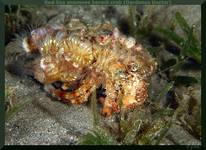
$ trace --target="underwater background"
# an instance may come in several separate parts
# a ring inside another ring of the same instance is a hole
[[[133,6],[75,6],[38,6],[16,5],[6,5],[5,10],[5,99],[6,122],[5,145],[57,145],[88,144],[97,144],[105,145],[109,144],[168,145],[201,145],[201,41],[201,11],[200,6],[196,5],[160,6],[161,5]],[[29,58],[24,55],[18,45],[18,39],[22,35],[41,25],[65,22],[66,18],[77,18],[89,24],[98,24],[109,20],[113,25],[120,29],[123,34],[135,37],[150,53],[157,60],[158,68],[156,72],[152,77],[150,84],[149,97],[146,103],[139,108],[129,112],[123,112],[118,115],[114,115],[109,118],[105,118],[99,115],[99,105],[94,94],[101,94],[101,89],[92,95],[89,102],[84,105],[67,105],[54,100],[46,93],[38,83],[34,81],[29,72],[29,68],[31,64],[27,63]]]

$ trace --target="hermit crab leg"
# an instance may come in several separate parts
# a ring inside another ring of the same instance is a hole
[[[80,104],[85,102],[89,99],[88,98],[90,95],[96,88],[97,83],[98,83],[96,78],[93,76],[87,75],[85,80],[83,80],[82,85],[77,89],[71,92],[64,91],[60,89],[50,89],[49,92],[51,92],[54,96],[59,97],[62,101],[71,103],[76,104]]]
[[[50,89],[49,92],[51,92],[53,96],[60,98],[63,102],[75,104],[80,104],[86,102],[88,98],[91,93],[95,88],[95,86],[93,85],[91,86],[87,84],[84,84],[76,90],[71,92],[64,91],[60,89]]]
[[[50,89],[49,92],[53,94],[52,95],[58,98],[62,101],[66,103],[79,104],[86,102],[88,98],[92,92],[96,87],[94,85],[91,87],[89,86],[84,88],[88,88],[87,90],[82,87],[80,88],[84,90],[84,92],[78,93],[76,92],[80,92],[78,91],[80,90],[71,92],[63,91],[60,89]]]
[[[123,90],[124,94],[122,100],[122,108],[126,108],[126,109],[130,108],[134,108],[136,106],[143,104],[147,97],[148,97],[147,92],[147,86],[145,81],[137,78],[132,78],[124,85],[123,86]]]
[[[105,116],[112,116],[110,115],[114,112],[119,112],[119,107],[116,101],[118,94],[117,96],[117,91],[115,89],[114,82],[110,81],[112,80],[107,80],[106,83],[106,95],[107,95],[104,102],[103,107],[102,114]]]

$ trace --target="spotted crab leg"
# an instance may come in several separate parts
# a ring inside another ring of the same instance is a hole
[[[94,75],[87,75],[85,80],[83,80],[80,87],[73,91],[72,92],[64,91],[60,89],[49,89],[50,94],[51,93],[56,97],[60,98],[63,102],[75,104],[80,104],[86,102],[91,93],[95,90],[98,85],[97,79],[98,80],[100,79]]]
[[[119,112],[119,110],[120,110],[118,105],[116,101],[118,94],[117,96],[117,91],[115,89],[114,82],[110,81],[112,80],[107,80],[106,83],[106,95],[107,95],[104,102],[103,107],[102,113],[103,115],[108,117],[111,116],[112,113],[115,112]]]
[[[123,93],[122,104],[122,108],[131,109],[132,109],[137,106],[143,104],[147,97],[148,97],[147,92],[147,86],[145,81],[141,79],[139,79],[135,77],[133,78],[132,78],[128,81],[127,82],[127,83],[123,85],[123,91],[124,95]]]

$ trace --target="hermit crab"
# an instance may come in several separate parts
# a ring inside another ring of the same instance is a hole
[[[87,102],[88,98],[92,92],[101,86],[106,90],[105,93],[106,96],[102,102],[102,114],[105,116],[110,116],[114,113],[118,113],[122,109],[131,109],[143,104],[148,96],[148,79],[156,69],[156,62],[144,48],[141,44],[137,42],[134,38],[123,35],[118,29],[108,22],[94,26],[90,25],[85,25],[77,19],[73,19],[66,25],[49,25],[35,29],[27,36],[23,38],[22,43],[24,50],[31,54],[38,53],[41,55],[34,61],[33,72],[35,79],[44,84],[47,91],[60,100],[67,103],[80,104]],[[53,83],[60,82],[62,86],[55,87]]]

